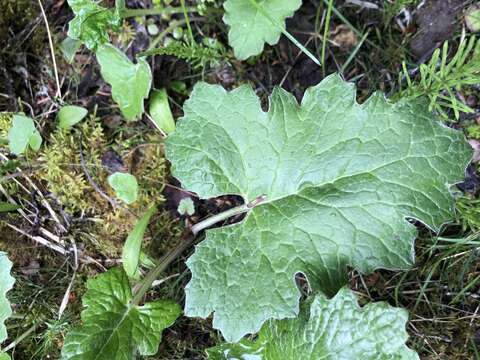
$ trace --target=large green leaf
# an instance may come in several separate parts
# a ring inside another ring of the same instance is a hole
[[[418,355],[404,344],[409,336],[405,330],[405,324],[409,317],[405,310],[391,307],[386,303],[371,303],[362,308],[358,306],[356,297],[351,290],[343,287],[335,297],[329,300],[324,295],[317,295],[311,304],[310,309],[303,307],[299,318],[291,320],[277,320],[266,323],[255,341],[245,340],[237,344],[224,344],[208,350],[209,358],[213,360],[240,360],[244,359],[261,360],[351,360],[355,359],[368,360],[412,360],[419,359]]]
[[[311,287],[332,294],[341,286],[347,264],[366,273],[378,268],[400,269],[410,267],[414,260],[413,242],[416,236],[416,229],[406,218],[416,218],[435,230],[452,217],[455,206],[448,186],[462,179],[472,151],[461,133],[446,127],[434,120],[425,105],[417,103],[388,103],[382,94],[375,94],[361,106],[355,102],[355,87],[333,74],[316,86],[307,90],[300,107],[292,95],[277,87],[272,94],[268,113],[262,112],[260,102],[251,87],[243,86],[229,93],[219,86],[198,84],[184,107],[185,115],[166,142],[167,157],[172,162],[172,172],[185,188],[198,193],[201,198],[210,198],[226,194],[238,194],[248,203],[264,194],[267,200],[249,212],[241,223],[207,231],[206,240],[197,246],[195,254],[187,261],[193,276],[186,289],[185,313],[189,316],[205,317],[214,312],[213,323],[229,341],[236,341],[247,333],[257,332],[266,319],[296,317],[300,294],[295,284],[295,274],[300,272],[306,275]]]
[[[69,25],[68,36],[73,39],[82,41],[89,49],[96,50],[99,45],[109,42],[109,36],[108,32],[110,29],[114,30],[118,30],[121,23],[121,19],[117,10],[113,9],[109,9],[98,5],[97,2],[90,0],[68,0],[68,3],[75,15],[74,19],[70,21]]]
[[[97,59],[101,67],[101,73],[104,80],[110,84],[112,88],[112,95],[113,99],[119,106],[122,113],[127,120],[136,120],[143,114],[144,110],[143,100],[148,97],[152,80],[152,75],[150,67],[144,59],[139,59],[137,64],[132,63],[127,56],[118,49],[110,44],[100,46],[96,54]]]
[[[62,359],[94,360],[132,360],[136,354],[145,355],[152,355],[156,353],[161,339],[161,332],[173,323],[182,311],[177,304],[171,301],[157,301],[140,306],[131,303],[132,295],[127,276],[121,267],[111,269],[111,270],[87,282],[87,291],[83,298],[85,308],[81,316],[83,325],[67,335],[62,352]]]
[[[15,281],[13,277],[10,274],[12,264],[7,257],[6,253],[0,252],[0,345],[7,337],[7,332],[6,328],[4,324],[5,320],[9,318],[12,312],[10,304],[5,294],[12,288]]]
[[[230,26],[228,36],[230,45],[234,48],[235,56],[240,59],[245,59],[251,56],[260,54],[262,52],[265,42],[271,45],[277,44],[282,31],[285,27],[285,19],[293,15],[296,10],[301,6],[303,0],[227,0],[224,4],[225,11],[224,22]],[[265,16],[267,13],[269,17]]]

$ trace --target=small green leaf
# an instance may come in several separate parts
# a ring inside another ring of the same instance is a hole
[[[213,313],[213,326],[221,331],[227,341],[235,342],[246,334],[258,332],[265,320],[296,317],[301,294],[295,282],[295,273],[304,273],[312,289],[332,295],[345,283],[348,265],[367,274],[378,268],[401,269],[410,268],[414,261],[414,241],[418,230],[406,219],[414,218],[435,231],[454,217],[454,201],[449,186],[462,180],[473,152],[462,133],[442,125],[433,117],[426,103],[401,101],[393,104],[378,92],[362,104],[357,103],[354,85],[344,81],[337,75],[331,75],[316,86],[307,90],[300,105],[293,95],[279,88],[273,91],[268,112],[263,111],[260,100],[251,87],[244,86],[229,92],[219,86],[197,83],[190,98],[184,105],[184,117],[178,121],[176,130],[166,139],[166,155],[171,164],[171,172],[185,188],[205,199],[231,194],[241,196],[246,205],[261,196],[264,200],[249,211],[241,222],[220,228],[207,230],[205,240],[198,245],[187,263],[192,275],[186,289],[185,312],[187,316],[204,318]]]
[[[409,316],[405,310],[392,307],[386,303],[372,303],[360,308],[354,294],[350,289],[342,288],[336,296],[329,300],[323,295],[317,295],[313,300],[309,309],[305,305],[297,319],[271,321],[265,324],[255,341],[244,340],[236,344],[224,344],[208,350],[209,359],[216,360],[239,360],[243,359],[262,360],[290,360],[307,359],[338,360],[418,360],[419,356],[405,345],[408,335],[404,328]]]
[[[272,45],[276,44],[279,40],[282,31],[285,27],[285,19],[292,16],[297,9],[302,5],[302,0],[265,0],[261,1],[253,0],[227,0],[224,4],[225,11],[224,22],[231,27],[228,34],[229,43],[234,49],[235,56],[239,59],[244,60],[251,56],[257,55],[261,53],[265,43]],[[263,7],[265,13],[270,15],[271,19],[269,19],[261,13],[253,3],[257,1],[257,6]],[[280,26],[275,26],[271,20],[272,19]]]
[[[123,266],[126,273],[129,277],[133,277],[137,270],[139,262],[141,250],[141,246],[146,229],[152,216],[157,210],[155,206],[154,206],[148,210],[135,225],[133,229],[130,234],[129,234],[123,247],[122,258]]]
[[[136,178],[132,175],[127,173],[117,172],[108,177],[108,182],[113,189],[115,190],[116,196],[127,204],[130,204],[136,201],[138,196],[138,184]]]
[[[80,40],[73,39],[67,36],[61,43],[60,45],[60,49],[65,59],[68,63],[73,63],[75,56],[75,55],[79,49],[82,43]]]
[[[172,115],[168,100],[166,89],[152,91],[150,98],[150,104],[149,108],[150,114],[154,122],[156,127],[160,129],[167,134],[169,134],[175,130],[175,122]]]
[[[28,144],[34,151],[38,151],[42,143],[42,139],[39,133],[35,127],[34,122],[31,118],[18,114],[13,115],[13,122],[11,127],[8,133],[9,147],[11,152],[18,155],[26,151]]]
[[[189,197],[180,200],[177,210],[180,215],[186,215],[191,216],[195,213],[195,209],[193,200]]]
[[[74,19],[70,21],[69,25],[68,36],[73,39],[82,41],[90,50],[95,50],[101,45],[109,42],[109,36],[108,31],[111,30],[117,31],[120,27],[121,21],[120,15],[116,9],[109,9],[101,6],[91,0],[68,0],[68,4],[72,9],[75,15]]]
[[[59,123],[59,127],[65,129],[69,129],[82,120],[87,116],[88,110],[82,107],[76,106],[65,106],[60,109],[57,116]]]
[[[141,307],[132,303],[132,293],[127,276],[120,266],[87,281],[87,291],[83,297],[83,304],[85,308],[81,314],[82,326],[70,332],[66,337],[62,353],[62,360],[128,360],[135,359],[137,355],[153,355],[157,352],[163,330],[172,325],[181,312],[180,308],[174,301],[160,300],[147,303]]]
[[[10,274],[12,264],[5,253],[0,252],[0,344],[7,339],[7,330],[4,324],[5,320],[11,316],[12,312],[10,304],[5,294],[13,287],[15,280]]]
[[[144,113],[144,99],[148,97],[152,80],[152,76],[150,67],[144,59],[139,59],[137,64],[133,64],[125,54],[115,47],[109,44],[100,46],[96,54],[101,68],[101,73],[105,81],[111,85],[113,100],[118,104],[123,115],[127,120],[132,121],[137,119]]]
[[[0,360],[11,360],[10,356],[6,353],[2,352],[0,354]]]
[[[466,12],[465,19],[466,24],[469,30],[473,32],[477,32],[480,31],[480,4],[475,4],[468,8]]]
[[[35,130],[29,140],[29,145],[32,150],[36,152],[40,149],[42,142],[42,138],[39,132]]]
[[[15,211],[16,210],[21,208],[20,206],[13,204],[5,202],[0,202],[0,213],[7,212]]]

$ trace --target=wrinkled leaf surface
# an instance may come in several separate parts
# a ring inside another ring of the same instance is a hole
[[[292,95],[281,89],[275,89],[270,99],[270,110],[263,112],[258,98],[250,87],[244,86],[228,93],[222,87],[199,83],[184,107],[185,116],[177,124],[177,129],[167,140],[167,157],[172,162],[172,174],[179,179],[184,188],[196,192],[203,199],[228,194],[239,194],[247,203],[264,194],[267,200],[249,212],[242,222],[227,227],[208,230],[204,241],[198,245],[194,254],[187,262],[193,276],[186,288],[185,312],[189,316],[206,317],[214,311],[213,326],[221,330],[227,341],[238,341],[244,334],[258,332],[265,320],[295,317],[298,313],[300,294],[294,279],[296,273],[304,272],[312,289],[334,294],[342,285],[348,264],[366,274],[377,268],[402,269],[410,267],[414,260],[414,243],[416,228],[406,218],[416,218],[434,230],[453,217],[454,202],[448,186],[463,179],[464,171],[472,152],[463,135],[437,122],[423,103],[388,103],[382,94],[375,94],[361,106],[355,101],[355,87],[333,74],[315,87],[308,89],[300,106]]]

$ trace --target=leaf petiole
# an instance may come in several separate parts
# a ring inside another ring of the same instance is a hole
[[[249,0],[252,5],[266,18],[270,21],[273,26],[277,28],[296,46],[316,64],[321,67],[321,64],[319,60],[303,45],[292,35],[280,24],[259,4],[258,4],[256,0]]]
[[[262,203],[266,200],[266,196],[263,195],[256,198],[250,202],[233,208],[216,215],[210,217],[203,221],[192,226],[191,233],[183,237],[183,240],[180,245],[168,253],[161,259],[156,267],[152,269],[136,287],[133,291],[134,295],[131,301],[131,306],[135,306],[139,304],[148,290],[150,289],[153,283],[164,270],[193,243],[199,232],[219,222],[227,219],[233,216],[247,212]]]

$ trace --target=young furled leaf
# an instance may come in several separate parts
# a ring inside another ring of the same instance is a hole
[[[125,271],[128,276],[132,277],[136,274],[138,267],[141,251],[141,246],[143,241],[144,235],[151,218],[156,211],[157,210],[155,206],[153,206],[143,215],[135,225],[133,229],[128,236],[123,247],[122,256],[122,261],[123,267]]]
[[[0,252],[0,345],[7,337],[7,330],[4,324],[5,320],[9,318],[12,313],[11,307],[6,295],[6,294],[13,286],[15,280],[10,274],[12,264],[5,253]]]
[[[161,89],[152,91],[150,98],[149,108],[150,114],[155,126],[166,134],[168,135],[175,130],[175,123],[169,104],[166,89]]]
[[[406,218],[416,218],[434,230],[453,217],[454,203],[448,186],[461,180],[473,152],[462,134],[435,121],[425,104],[419,102],[390,104],[378,92],[361,106],[356,102],[354,85],[344,82],[338,75],[331,75],[316,86],[307,90],[300,107],[292,95],[277,87],[272,94],[268,114],[262,111],[260,101],[251,88],[246,85],[227,93],[222,87],[199,83],[184,107],[184,116],[166,142],[167,157],[172,164],[172,173],[185,187],[203,198],[211,198],[227,194],[238,194],[248,203],[264,194],[266,200],[252,209],[241,223],[207,231],[205,240],[196,247],[196,251],[187,263],[193,276],[186,288],[186,316],[206,317],[213,311],[213,326],[221,330],[227,341],[238,341],[244,334],[257,332],[265,320],[296,317],[300,293],[295,284],[295,273],[304,273],[313,289],[333,294],[342,286],[348,264],[367,274],[377,268],[397,269],[410,267],[415,259],[413,243],[417,230]]]
[[[96,50],[101,45],[109,42],[109,37],[108,32],[110,29],[115,31],[119,29],[121,22],[120,15],[116,9],[109,9],[101,6],[92,0],[68,0],[68,3],[75,15],[74,19],[70,21],[69,26],[68,35],[71,39],[80,40],[91,50]]]
[[[293,15],[295,11],[299,9],[303,0],[228,0],[224,3],[225,13],[223,20],[230,28],[228,35],[230,45],[234,48],[235,56],[239,59],[244,60],[251,56],[260,54],[262,52],[265,42],[271,45],[276,44],[279,40],[282,31],[285,27],[285,19]],[[264,14],[268,14],[272,18],[267,18]],[[263,11],[258,11],[259,7],[263,8]]]
[[[13,121],[12,126],[8,133],[9,147],[11,152],[18,155],[26,151],[28,145],[33,151],[38,151],[42,143],[42,139],[40,134],[35,127],[34,121],[30,118],[26,116],[18,114],[14,114],[13,117]]]
[[[148,303],[142,306],[132,303],[132,294],[127,276],[120,266],[87,281],[87,291],[83,297],[84,309],[81,316],[84,325],[68,333],[62,351],[62,359],[77,360],[129,360],[134,359],[136,354],[143,355],[154,355],[157,351],[161,338],[161,334],[164,329],[172,325],[181,312],[180,308],[175,302],[162,300]]]
[[[122,113],[127,120],[132,121],[137,119],[144,113],[144,99],[148,97],[152,80],[151,70],[147,62],[143,59],[139,59],[137,64],[133,64],[125,54],[115,47],[109,44],[100,46],[96,54],[101,69],[101,74],[105,81],[111,85],[113,99],[119,106]]]
[[[210,360],[232,360],[245,359],[268,360],[296,360],[300,359],[347,360],[357,359],[366,360],[418,360],[419,356],[405,345],[408,335],[405,329],[405,325],[408,319],[408,314],[405,310],[392,307],[385,302],[371,303],[360,309],[354,294],[349,288],[342,288],[334,298],[330,299],[321,294],[314,297],[309,309],[305,305],[302,309],[299,318],[291,320],[277,320],[266,323],[263,327],[255,341],[244,340],[236,344],[223,344],[208,350]]]

